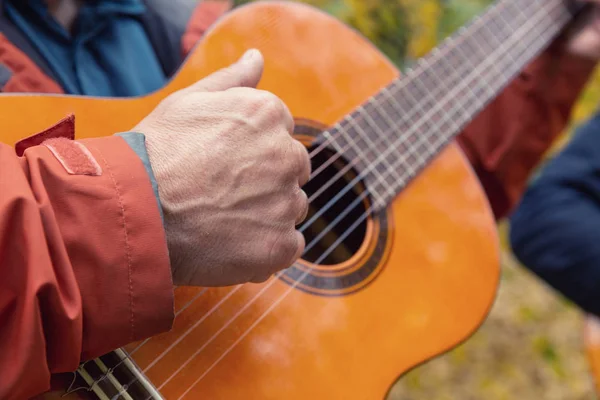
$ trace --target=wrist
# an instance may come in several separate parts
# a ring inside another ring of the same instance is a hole
[[[164,225],[164,215],[159,195],[158,184],[151,164],[146,146],[145,135],[141,133],[133,132],[122,132],[115,135],[122,137],[125,141],[138,156],[141,160],[148,175],[157,203],[161,220]]]

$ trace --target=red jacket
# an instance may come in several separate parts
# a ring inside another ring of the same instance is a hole
[[[81,360],[95,357],[131,342],[168,330],[173,322],[173,297],[166,243],[157,204],[148,176],[140,159],[120,137],[109,137],[78,141],[63,139],[45,140],[52,137],[75,137],[72,121],[66,121],[19,145],[19,150],[28,149],[22,154],[16,154],[15,149],[0,142],[0,310],[0,398],[27,398],[48,389],[51,374],[75,370]],[[457,139],[480,177],[498,218],[506,216],[522,193],[530,171],[565,126],[573,103],[593,68],[593,63],[573,58],[556,58],[550,49],[525,70]],[[0,35],[0,63],[9,67],[13,75],[4,86],[3,91],[60,92],[60,87],[4,37]],[[184,52],[188,52],[209,24],[225,8],[217,6],[209,11],[198,9],[191,20],[183,40]]]

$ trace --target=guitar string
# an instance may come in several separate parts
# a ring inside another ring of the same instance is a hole
[[[358,158],[356,158],[346,165],[332,177],[314,193],[309,197],[309,203],[315,200],[315,199],[332,185],[337,182],[338,179],[355,166],[357,162],[362,161]],[[350,147],[350,144],[355,144],[352,138],[348,138],[350,143],[346,145],[341,149],[333,156],[329,158],[326,162],[318,167],[311,175],[311,179],[312,179],[321,172],[329,165],[336,160],[342,156],[344,151]],[[422,102],[416,101],[416,106],[412,107],[410,111],[402,114],[400,119],[409,119],[405,116],[418,112],[422,108],[423,104],[428,104],[430,100],[435,100],[435,98],[431,98],[432,94],[434,94],[434,91],[430,91],[426,93],[426,101]],[[381,144],[384,139],[387,143],[387,134],[392,133],[389,129],[381,133],[380,131],[380,138],[375,142],[375,146]],[[424,61],[428,64],[434,62],[435,62],[435,56],[443,55],[443,50],[445,50],[442,44],[442,51],[435,51],[437,49],[434,49],[434,58],[433,56],[430,61],[427,57],[420,61]],[[485,16],[490,16],[495,11],[499,12],[500,6],[506,5],[507,9],[511,5],[515,6],[515,3],[509,3],[506,2],[502,3],[498,3],[495,5],[496,9],[491,11]],[[384,111],[376,110],[381,117],[382,115],[384,119],[390,119],[389,115]],[[476,18],[472,25],[473,29],[478,23],[485,24],[482,18]],[[394,124],[388,124],[392,131],[400,127],[401,122]],[[394,95],[396,95],[399,89],[392,94],[388,95],[388,99],[395,102]],[[390,188],[389,182],[383,182],[388,188],[388,193],[395,197],[395,193],[390,192],[389,188]],[[481,49],[480,42],[477,40],[475,40],[475,44]],[[360,118],[356,118],[351,122],[360,121],[363,119],[362,116]],[[382,177],[380,176],[375,176],[379,181],[383,181]],[[383,164],[390,170],[390,165],[384,162]],[[319,216],[313,216],[311,222],[313,222]],[[516,10],[522,14],[523,7]],[[375,128],[376,132],[380,130],[371,124],[368,124]],[[391,88],[394,89],[395,84],[391,84]],[[372,96],[371,99],[366,103],[372,102],[373,98]],[[488,31],[494,35],[495,33],[488,29]],[[500,15],[500,19],[504,20],[501,13]],[[455,48],[460,51],[460,46]],[[493,68],[497,68],[497,66],[493,64]],[[365,108],[361,106],[360,109],[364,110]],[[549,5],[549,3],[544,3],[544,5]],[[406,135],[400,137],[404,139]],[[482,27],[487,28],[484,24]],[[400,82],[407,82],[407,80],[403,80],[405,81]],[[470,91],[471,89],[469,86],[468,88]],[[401,178],[396,180],[403,180]],[[363,138],[360,135],[359,138]],[[386,159],[381,161],[387,161]],[[396,173],[396,179],[398,176]],[[478,29],[481,27],[476,27]],[[460,29],[464,29],[464,27]],[[471,33],[475,33],[475,31]],[[387,103],[389,104],[389,100]],[[415,126],[413,125],[411,128]],[[330,138],[332,137],[330,134]],[[386,89],[382,90],[385,91]],[[398,103],[395,104],[399,105]],[[346,134],[345,132],[342,133]]]
[[[365,213],[363,219],[366,218],[366,217],[369,213],[371,211],[369,210],[368,210],[369,212]],[[334,246],[330,247],[330,249],[335,248],[333,247],[337,246],[337,242]],[[338,239],[338,243],[339,241],[344,239],[344,237],[340,237],[342,238]],[[363,197],[367,194],[366,191],[363,195]],[[356,224],[355,225],[355,226],[348,229],[351,229],[355,228]],[[523,50],[528,50],[526,49],[525,49]],[[346,234],[345,236],[347,236]],[[301,279],[300,280],[301,282]]]
[[[366,196],[366,193],[365,194]]]
[[[339,239],[341,240],[345,239],[343,238],[343,237]],[[240,339],[241,341],[241,337],[238,341],[238,343]],[[335,247],[335,246],[336,245],[332,246]],[[252,328],[253,327],[249,328],[252,329]],[[224,353],[223,357],[225,355]],[[261,319],[262,319],[262,318],[261,317]],[[258,321],[257,322],[258,324]],[[254,323],[254,325],[255,325],[255,324]],[[245,335],[244,334],[244,336],[245,336]],[[234,343],[234,345],[235,345],[235,344]],[[222,357],[221,356],[221,358],[222,358]],[[218,362],[218,361],[217,360],[217,362]],[[211,368],[212,368],[212,367],[211,366]]]
[[[431,115],[444,109],[437,110],[447,104],[442,101],[435,105],[420,119],[419,123],[412,125],[406,132],[406,134],[401,134],[395,142],[393,147],[392,145],[385,151],[372,163],[362,170],[360,174],[351,181],[339,192],[322,207],[307,221],[298,229],[302,233],[330,208],[335,204],[376,166],[382,157],[385,158],[404,140],[411,136],[413,132],[419,128],[428,121],[427,114]],[[426,144],[431,137],[427,135],[421,135],[406,153],[401,154],[399,158],[405,161],[411,156],[416,154],[420,157],[414,149],[421,144]],[[468,89],[473,80],[466,79],[451,90],[446,96],[451,98],[453,94],[456,94],[458,88],[462,89],[465,85]],[[480,69],[495,56],[490,56],[471,72],[475,72]],[[499,47],[502,49],[510,44],[510,40],[508,40]],[[411,178],[416,171],[412,170],[406,178]],[[386,134],[393,133],[393,129],[383,133]],[[518,31],[522,30],[526,25],[521,25]],[[388,171],[393,169],[391,165],[388,165]],[[473,79],[479,78],[476,72]],[[356,160],[353,160],[349,165],[355,164]],[[345,167],[341,170],[347,170],[351,167]],[[397,162],[394,162],[396,167],[400,167]],[[521,15],[526,18],[528,17],[521,12]],[[539,15],[544,15],[541,11]],[[329,185],[333,184],[328,182]]]
[[[231,291],[214,306],[208,311],[210,312],[204,314],[202,318],[195,323],[184,333],[180,336],[172,343],[148,365],[144,368],[143,372],[147,371],[151,368],[159,361],[177,345],[192,331],[198,326],[215,311],[218,307],[232,296],[236,292],[242,288],[241,284]],[[305,253],[311,249],[316,243],[316,241],[313,241],[307,245],[303,253]],[[306,228],[313,221],[309,221],[304,227],[300,227],[300,232],[303,232]],[[263,293],[268,287],[263,287],[263,290],[258,293],[257,296]],[[459,70],[457,73],[459,76],[463,71]],[[239,310],[244,311],[245,309]],[[251,300],[249,304],[253,301]]]
[[[367,216],[370,210],[369,209],[367,213],[365,213],[365,217],[366,219],[366,214]],[[333,246],[332,246],[334,249],[336,245],[337,247],[337,244],[336,244]],[[366,191],[365,194],[364,193],[363,198],[367,193]],[[371,206],[371,208],[372,208],[372,207]],[[364,219],[364,218],[363,217],[363,219]],[[349,229],[350,229],[350,228],[349,227]],[[342,238],[342,240],[343,240],[343,239]],[[331,248],[332,247],[330,247],[330,248]]]
[[[340,137],[343,134],[347,134],[347,132],[341,132],[344,128],[340,125],[348,117],[346,117],[333,126],[337,127],[341,130],[332,135],[330,133],[327,140],[321,143],[319,147],[313,150],[309,155],[312,158],[320,153],[320,151],[335,139]],[[350,144],[349,142],[335,155],[329,158],[314,171],[311,174],[309,180],[313,179],[325,168],[340,157],[344,151],[349,150]],[[400,80],[393,83],[389,88],[396,92],[400,90],[409,77],[411,72],[414,71],[416,75],[414,76],[419,76],[424,71],[415,69],[411,71]],[[335,182],[335,179],[341,177],[339,172],[321,187],[317,192],[312,194],[308,200],[309,204],[313,201],[325,190]],[[443,56],[448,47],[442,47],[446,44],[449,44],[453,37],[449,37],[437,47],[443,48],[434,56]],[[403,118],[411,117],[416,113],[416,109],[424,103],[422,102],[411,109],[410,111],[403,114]],[[132,355],[137,352],[142,346],[148,342],[151,338],[147,338],[132,350],[128,353]],[[341,172],[342,175],[349,170],[354,164],[354,162],[347,165]],[[182,311],[200,296],[201,293],[185,304],[187,305],[178,312]],[[437,93],[433,92],[427,92],[427,96],[432,96]],[[364,118],[361,116],[355,119],[359,122]],[[373,95],[366,103],[372,102],[374,98]],[[390,128],[394,128],[394,124],[388,124]],[[431,97],[427,97],[426,100],[435,100]],[[360,106],[359,109],[365,109],[365,106]],[[380,144],[379,139],[374,145]],[[456,70],[461,73],[466,71],[460,70]],[[389,105],[389,99],[385,102]],[[497,5],[492,6],[497,8]]]
[[[388,148],[394,145],[388,141],[388,134],[392,133],[401,127],[402,122],[407,122],[426,105],[431,102],[435,102],[435,95],[440,94],[433,91],[427,91],[424,99],[415,100],[416,104],[407,112],[401,115],[400,119],[405,121],[394,123],[389,123],[387,129],[382,132],[376,125],[376,123],[368,123],[374,130],[380,133],[379,137],[374,143],[369,139],[367,135],[358,135],[358,139],[361,139],[366,144],[364,137],[373,145],[367,148],[374,149],[384,141],[388,143]],[[328,166],[336,160],[343,156],[344,152],[352,146],[356,149],[356,142],[353,137],[348,136],[347,132],[341,126],[339,131],[333,135],[326,131],[323,133],[328,135],[329,139],[338,138],[343,134],[348,142],[332,156],[311,173],[310,180],[314,179],[317,176]],[[359,155],[341,169],[308,198],[309,204],[319,197],[323,193],[359,162],[365,160]],[[444,56],[444,51],[448,48],[441,45],[442,50],[433,53],[431,57],[424,58],[419,62],[419,66],[435,63],[440,57]],[[346,116],[342,121],[349,121],[360,130],[364,132],[358,123],[365,119],[363,115],[371,119],[365,111],[365,106],[360,106],[359,109],[362,113],[359,117],[353,118]],[[390,105],[390,100],[395,102],[394,97],[404,87],[397,84],[399,82],[405,83],[412,81],[409,79],[397,81],[389,87],[394,92],[388,95],[387,105]],[[476,18],[473,22],[471,34],[475,34],[480,28],[485,28],[485,21],[481,18]],[[499,13],[503,6],[509,7],[511,3],[497,3],[494,10],[490,10],[486,17],[490,16],[495,12]],[[382,118],[388,120],[392,119],[386,112],[376,108],[377,113],[379,114],[378,119]],[[382,176],[373,169],[374,176],[385,186],[389,187],[388,182],[384,181]],[[390,166],[386,156],[381,163],[390,170]],[[401,136],[401,140],[410,137],[410,128],[405,134]],[[396,180],[402,180],[395,170],[392,170],[395,175]],[[375,97],[371,97],[367,104],[372,103]],[[452,78],[460,78],[460,75],[453,74]],[[442,92],[449,90],[445,87],[442,87]],[[416,76],[425,71],[421,69]],[[313,217],[312,223],[317,218]],[[490,33],[495,33],[490,30]],[[476,25],[481,24],[481,26]],[[458,37],[463,38],[463,36]]]
[[[154,365],[167,353],[183,339],[189,332],[197,327],[200,323],[204,321],[204,317],[202,320],[196,321],[196,323],[190,327],[186,333],[181,336],[173,343],[152,361],[144,370],[145,371],[149,369]],[[230,291],[222,300],[205,315],[207,317],[214,311],[226,300],[235,293]],[[464,69],[458,69],[455,71],[453,71],[457,79],[464,71],[465,73]],[[148,338],[131,352],[130,354],[132,354],[141,348],[141,346],[152,338]],[[309,250],[312,246],[309,243],[308,250],[305,248],[305,252]],[[443,51],[447,51],[445,47],[444,50],[439,52],[443,55]],[[303,231],[307,226],[299,228]],[[233,290],[235,291],[239,290],[239,287]],[[420,74],[421,70],[416,73]],[[397,89],[399,86],[394,87]]]
[[[183,310],[199,297],[205,291],[202,291],[185,305],[176,313],[176,315],[183,311]],[[342,240],[338,239],[338,242],[331,247],[330,246],[331,249],[335,248],[340,241],[343,240],[343,238],[340,239]],[[145,343],[148,339],[147,340],[135,349],[131,354],[134,352]],[[369,211],[368,209],[365,215],[366,215],[370,212]],[[119,364],[123,362],[125,360],[122,360]],[[124,387],[126,388],[122,390],[126,390],[127,386]],[[118,367],[118,365],[113,368],[113,369],[117,367]],[[361,197],[365,197],[364,195]],[[352,228],[352,227],[350,229],[354,230]],[[364,219],[363,217],[361,220]]]
[[[121,359],[118,363],[111,367],[104,375],[108,375],[118,368],[129,359],[129,360],[133,362],[131,356],[145,344],[152,339],[151,338],[147,338],[137,345],[133,350],[129,352],[122,348],[124,354],[126,355],[126,358]],[[206,292],[208,291],[208,288],[202,288],[198,293],[178,310],[174,315],[175,318],[180,314],[200,297]],[[118,396],[126,392],[131,384],[134,384],[137,380],[130,382],[122,387],[122,388],[114,397],[115,400]],[[92,390],[93,385],[88,388],[82,387],[72,390],[71,389],[76,378],[75,371],[73,381],[67,390],[66,395],[74,391],[80,390],[85,388],[86,389]],[[80,368],[84,368],[84,367],[87,362],[80,364]],[[95,384],[100,381],[97,380],[93,383]]]
[[[419,60],[416,68],[409,69],[405,75],[400,79],[396,78],[389,87],[396,92],[404,88],[413,81],[410,78],[418,77],[426,71],[420,68],[423,62],[431,62],[440,61],[435,57],[441,57],[447,49],[447,45],[451,44],[452,41],[461,37],[450,36],[443,40],[434,50],[439,50]],[[327,146],[342,135],[348,135],[341,123],[350,122],[361,121],[363,117],[352,118],[351,115],[347,115],[330,128],[323,133],[329,135],[326,141],[320,143],[318,147],[312,150],[308,155],[312,158],[328,147]],[[484,12],[485,17],[489,17],[494,11],[494,9],[498,9],[506,5],[507,7],[511,4],[506,1],[500,1],[488,7],[487,11]],[[364,113],[368,105],[373,104],[374,97],[388,89],[386,86],[381,92],[372,96],[355,110],[358,113]],[[477,24],[483,18],[477,17],[473,19],[473,25]],[[333,135],[329,134],[329,130],[338,129]],[[412,107],[410,111],[412,112],[416,111],[417,107]],[[336,160],[331,158],[326,161],[330,163]],[[460,29],[463,30],[469,27],[467,24]],[[319,166],[319,168],[325,168],[328,164]],[[342,149],[344,150],[348,149],[349,144]],[[315,177],[311,174],[311,179]]]
[[[198,291],[198,293],[176,312],[175,312],[174,316],[175,318],[184,311],[190,306],[199,298],[205,293],[208,291],[208,288],[202,288],[202,289]],[[134,349],[129,352],[126,352],[130,355],[132,355],[136,352],[144,345],[149,341],[151,340],[151,336],[150,338],[147,338],[138,344]],[[176,290],[178,286],[174,286],[174,290]]]
[[[225,356],[228,351],[224,354],[223,354],[221,358],[206,371],[205,372],[196,382],[195,381],[182,396],[182,397],[189,392],[198,381],[212,369],[212,367],[218,363],[220,359]],[[122,387],[120,391],[113,397],[114,399],[118,398],[118,396],[126,392],[130,386],[132,384],[136,382],[130,382]],[[343,236],[339,238],[337,242],[333,244],[330,248],[331,249],[335,248],[340,242],[344,240],[347,235],[341,235]],[[256,321],[244,335],[238,339],[238,342],[250,331],[255,324],[259,322],[259,321]],[[354,223],[358,223],[362,222],[363,219],[368,215],[369,211],[369,210],[366,211],[368,212],[364,214],[363,218],[362,218]],[[348,229],[349,231],[354,229],[356,227],[354,226]],[[202,347],[205,347],[212,340],[210,340]],[[278,304],[287,293],[282,296],[282,298],[277,302]],[[329,253],[322,255],[322,257],[326,257]],[[122,360],[119,364],[120,364],[126,360]],[[186,306],[190,304],[190,302],[189,301],[186,305]],[[112,368],[114,370],[118,365]],[[151,394],[149,398],[153,397],[152,396]],[[262,318],[259,318],[259,320],[262,320]],[[236,318],[235,316],[232,320]],[[130,358],[128,354],[127,356],[129,358]],[[231,347],[235,346],[235,344]],[[166,384],[166,382],[162,385]],[[318,260],[317,263],[319,262]]]
[[[190,392],[197,383],[201,380],[236,346],[246,337],[248,333],[262,321],[290,292],[296,287],[298,283],[302,281],[309,271],[308,271],[292,285],[273,303],[252,323],[250,327],[245,330],[243,334],[238,337],[221,355],[218,359],[214,361],[208,369],[188,387],[188,389],[177,399],[181,399]],[[366,212],[350,227],[336,241],[320,258],[324,259],[333,249],[347,237],[349,233],[357,227],[359,223],[369,215],[369,211],[374,207],[370,207],[370,209]],[[160,387],[160,388],[164,387],[164,382]],[[318,259],[317,264],[320,262]]]

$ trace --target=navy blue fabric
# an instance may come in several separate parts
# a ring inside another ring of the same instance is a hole
[[[186,31],[189,20],[199,2],[194,0],[144,0],[147,10],[141,17],[141,21],[161,63],[165,76],[169,77],[173,76],[183,61],[182,46],[182,37]]]
[[[596,116],[578,128],[571,142],[556,156],[543,167],[524,195],[510,220],[510,242],[514,253],[521,263],[570,300],[586,311],[600,316],[600,114]]]
[[[166,81],[166,76],[154,48],[140,19],[146,11],[144,4],[139,0],[105,0],[87,1],[82,7],[73,27],[72,33],[67,32],[48,12],[44,0],[31,0],[26,2],[20,1],[5,2],[5,11],[7,16],[29,39],[51,68],[60,84],[67,93],[84,95],[121,97],[142,95],[161,88]]]

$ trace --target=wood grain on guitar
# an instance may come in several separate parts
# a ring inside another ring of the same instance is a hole
[[[313,152],[313,171],[323,170],[306,188],[315,197],[308,220],[315,221],[305,233],[312,248],[299,263],[265,283],[213,289],[181,287],[175,291],[177,317],[171,332],[123,348],[124,359],[115,353],[83,365],[71,396],[135,399],[155,398],[258,399],[382,399],[398,376],[466,340],[484,320],[494,300],[499,277],[499,250],[494,221],[479,183],[452,138],[559,30],[569,18],[561,0],[503,0],[458,40],[446,42],[400,81],[393,65],[364,38],[324,13],[298,3],[258,2],[237,9],[218,22],[188,58],[174,79],[162,90],[140,98],[112,99],[60,96],[5,95],[0,97],[2,141],[14,142],[52,124],[70,113],[75,114],[78,138],[103,136],[130,129],[167,95],[235,61],[248,47],[261,49],[267,62],[260,87],[281,96],[297,119],[296,133]]]

